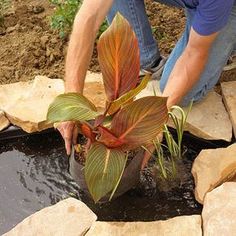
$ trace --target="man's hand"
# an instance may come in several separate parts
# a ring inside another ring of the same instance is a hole
[[[77,143],[78,132],[78,128],[75,122],[71,121],[66,121],[68,122],[61,122],[57,127],[57,128],[61,134],[65,142],[65,146],[67,155],[70,155],[71,153],[71,148],[72,144],[76,145]]]

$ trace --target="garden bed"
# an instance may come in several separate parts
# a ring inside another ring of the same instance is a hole
[[[32,80],[37,75],[44,75],[53,78],[64,78],[64,61],[68,43],[68,39],[60,39],[58,32],[52,30],[50,26],[50,17],[54,11],[54,6],[47,0],[43,0],[39,2],[35,0],[27,0],[23,1],[9,0],[12,4],[5,16],[5,26],[0,28],[0,80],[0,84],[12,83],[15,82]],[[166,56],[170,53],[184,28],[185,20],[184,11],[164,6],[151,0],[146,0],[147,12],[150,22],[153,28],[154,36],[159,42],[159,46],[162,54]],[[90,70],[98,72],[99,70],[96,47],[95,48],[90,66]],[[223,81],[235,80],[236,70],[225,72],[222,77]]]

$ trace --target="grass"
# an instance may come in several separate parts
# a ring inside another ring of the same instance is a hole
[[[142,147],[153,156],[156,160],[156,165],[159,169],[161,178],[165,179],[166,180],[175,178],[177,174],[176,166],[176,162],[177,160],[182,158],[182,144],[184,129],[187,119],[189,113],[192,107],[192,103],[191,103],[186,113],[184,111],[181,107],[177,106],[173,106],[170,110],[169,112],[169,116],[173,123],[176,130],[177,136],[177,140],[175,140],[173,136],[169,130],[167,125],[164,125],[163,134],[164,137],[166,142],[166,145],[161,142],[162,140],[157,139],[153,141],[153,144],[155,148],[156,156],[153,155],[146,147]],[[170,154],[169,155],[165,155],[166,151]]]
[[[157,160],[156,164],[160,167],[162,177],[167,180],[169,177],[167,174],[168,172],[171,178],[175,178],[177,173],[176,168],[176,160],[181,159],[182,157],[182,144],[184,129],[187,119],[187,118],[192,107],[192,103],[190,103],[189,107],[186,113],[184,111],[181,107],[177,106],[172,106],[169,112],[169,116],[173,123],[176,130],[177,136],[177,141],[176,141],[166,125],[164,125],[164,128],[163,133],[166,141],[166,145],[159,143],[155,145],[155,147],[157,154]],[[167,149],[170,155],[169,161],[171,162],[171,170],[167,169],[166,170],[164,154],[163,148]]]

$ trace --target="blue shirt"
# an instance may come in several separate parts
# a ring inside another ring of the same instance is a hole
[[[193,19],[192,26],[195,31],[201,35],[209,35],[216,32],[220,31],[227,23],[229,16],[233,6],[236,2],[236,0],[182,0],[187,7],[193,10],[195,14]]]

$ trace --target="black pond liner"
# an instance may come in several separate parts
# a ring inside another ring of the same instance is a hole
[[[59,134],[51,130],[39,134],[29,135],[16,127],[12,127],[0,133],[0,235],[8,231],[26,217],[43,208],[52,205],[65,198],[72,197],[82,200],[97,214],[99,220],[104,221],[145,221],[162,220],[181,215],[201,214],[202,206],[195,201],[193,192],[194,186],[193,180],[190,173],[193,160],[202,149],[207,148],[216,148],[229,145],[229,143],[223,142],[213,142],[200,139],[185,132],[183,143],[188,149],[183,160],[183,164],[181,174],[182,181],[169,190],[163,191],[149,175],[148,168],[143,174],[141,180],[138,186],[112,201],[102,204],[94,204],[90,197],[83,193],[78,185],[72,178],[69,173],[69,161],[65,153],[63,141]]]

